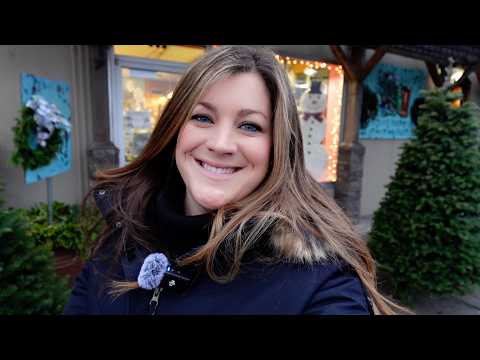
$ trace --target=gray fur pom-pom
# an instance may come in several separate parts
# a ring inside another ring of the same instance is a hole
[[[145,258],[138,277],[138,283],[141,288],[149,290],[154,289],[158,287],[169,265],[169,261],[163,253],[152,253]]]

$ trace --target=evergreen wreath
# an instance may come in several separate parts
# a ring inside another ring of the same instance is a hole
[[[35,96],[20,110],[21,116],[16,119],[16,124],[13,128],[15,149],[12,158],[12,162],[16,165],[21,165],[24,170],[33,170],[49,164],[60,150],[62,145],[62,131],[70,131],[70,124],[61,115],[55,105],[49,105],[45,100],[38,96]]]

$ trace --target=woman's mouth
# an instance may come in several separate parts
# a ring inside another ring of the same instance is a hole
[[[201,160],[195,159],[196,162],[205,170],[209,173],[219,175],[229,175],[234,173],[241,169],[240,167],[224,167],[214,166],[205,162]]]

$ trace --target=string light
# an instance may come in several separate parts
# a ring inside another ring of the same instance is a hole
[[[287,56],[282,56],[277,54],[275,57],[281,64],[295,65],[299,64],[304,66],[305,68],[326,69],[332,74],[332,70],[337,86],[332,87],[335,89],[333,94],[328,94],[333,96],[334,100],[329,101],[330,104],[328,110],[331,115],[328,116],[328,129],[327,138],[328,144],[327,148],[328,156],[327,173],[325,177],[322,181],[335,182],[337,178],[338,152],[339,144],[339,137],[341,118],[341,112],[344,76],[343,66],[339,65],[316,61],[310,61],[302,59],[291,58]]]
[[[332,127],[331,134],[332,142],[330,147],[331,151],[330,154],[333,158],[329,161],[331,166],[330,177],[329,175],[328,181],[336,182],[337,178],[338,153],[340,129],[342,99],[344,79],[343,70],[340,66],[339,71],[338,84],[337,88],[335,92],[335,104],[333,107]]]

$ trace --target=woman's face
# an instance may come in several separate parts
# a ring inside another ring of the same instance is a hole
[[[193,109],[192,117],[182,126],[177,141],[175,155],[177,166],[186,186],[185,210],[187,215],[198,215],[242,199],[256,189],[268,173],[270,152],[272,144],[272,124],[269,92],[261,76],[256,73],[245,73],[225,77],[207,88],[203,95]]]

